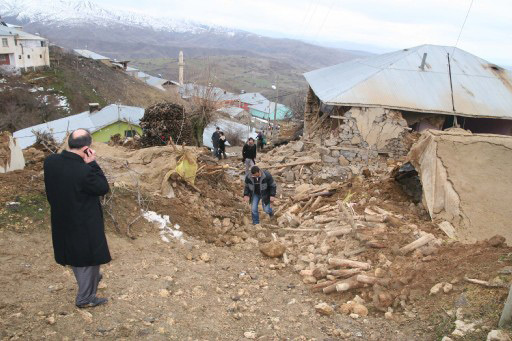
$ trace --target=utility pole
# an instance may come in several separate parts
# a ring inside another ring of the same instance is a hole
[[[276,96],[274,104],[275,104],[274,111],[274,123],[272,129],[272,141],[274,145],[276,141],[276,132],[277,128],[276,121],[277,111],[277,107],[279,96],[279,75],[277,75],[276,79],[276,83],[275,87],[276,91]]]
[[[183,86],[184,84],[184,64],[183,51],[180,51],[179,54],[179,64],[178,62],[179,68],[179,82],[180,86]]]

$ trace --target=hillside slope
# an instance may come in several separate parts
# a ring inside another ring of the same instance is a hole
[[[113,103],[145,107],[157,102],[170,99],[171,94],[159,90],[147,85],[143,82],[96,61],[80,59],[74,55],[59,48],[52,47],[50,53],[52,60],[52,65],[49,69],[26,73],[21,76],[0,76],[0,130],[15,131],[33,125],[88,110],[88,103],[96,102],[103,106]]]

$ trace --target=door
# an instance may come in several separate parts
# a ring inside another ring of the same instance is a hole
[[[10,59],[8,54],[0,54],[0,65],[10,65]]]

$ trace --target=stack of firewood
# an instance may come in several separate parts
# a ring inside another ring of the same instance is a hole
[[[143,131],[143,135],[141,139],[141,146],[146,147],[164,145],[169,144],[170,137],[175,144],[193,144],[193,131],[185,109],[181,106],[176,104],[163,102],[156,104],[146,109],[143,117],[140,122]]]

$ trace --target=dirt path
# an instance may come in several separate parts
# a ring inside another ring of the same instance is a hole
[[[75,281],[71,271],[54,263],[49,232],[35,232],[29,235],[6,231],[0,232],[0,334],[3,339],[44,339],[59,340],[104,338],[109,339],[241,340],[246,332],[255,332],[256,338],[262,340],[326,340],[333,339],[376,340],[414,340],[429,339],[415,334],[409,326],[405,334],[399,326],[384,320],[370,317],[357,320],[338,314],[331,317],[322,317],[315,312],[314,305],[322,300],[322,296],[313,296],[290,269],[270,269],[280,262],[261,258],[258,250],[245,243],[231,248],[221,248],[198,242],[189,249],[177,243],[166,244],[160,241],[156,232],[133,241],[110,234],[109,241],[114,260],[103,268],[105,288],[100,290],[100,295],[111,298],[108,305],[87,310],[79,310],[74,307]]]

